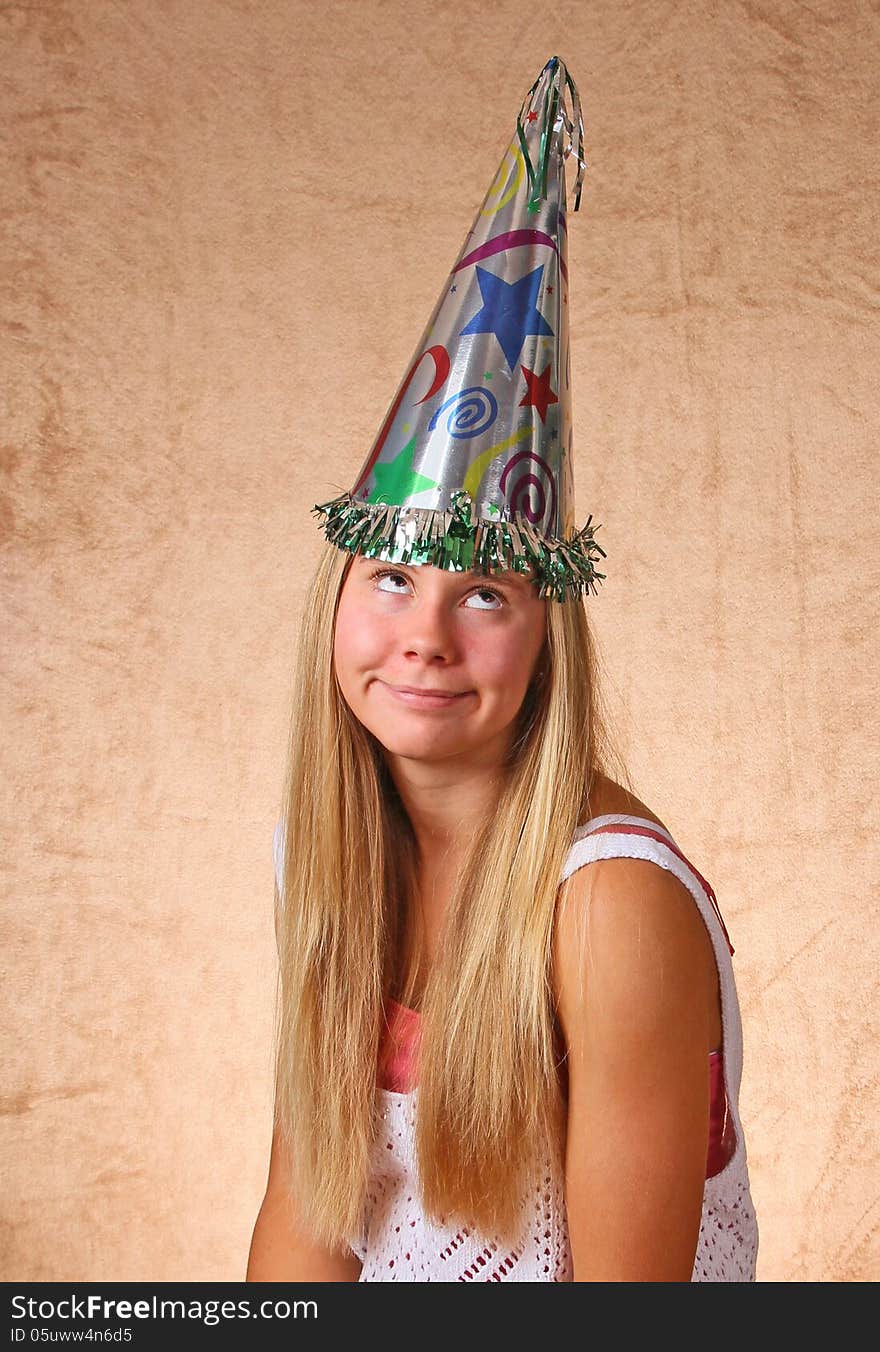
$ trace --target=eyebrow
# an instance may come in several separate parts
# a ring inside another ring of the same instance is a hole
[[[458,575],[467,578],[472,578],[489,583],[497,583],[507,587],[518,589],[523,585],[529,585],[530,579],[527,575],[517,573],[514,569],[499,573],[485,573],[466,572]]]

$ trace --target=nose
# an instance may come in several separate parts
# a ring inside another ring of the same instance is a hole
[[[452,610],[449,602],[438,596],[422,595],[418,603],[410,608],[404,623],[405,627],[402,635],[403,651],[408,661],[419,661],[425,664],[453,664],[457,659],[459,651]]]

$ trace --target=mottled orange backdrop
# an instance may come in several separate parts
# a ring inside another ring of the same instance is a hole
[[[7,1280],[240,1280],[265,1180],[271,1127],[271,1041],[275,970],[271,839],[280,796],[291,671],[303,588],[320,548],[313,507],[353,483],[511,134],[521,99],[550,54],[564,58],[583,94],[588,170],[581,212],[569,215],[577,521],[600,521],[607,580],[590,603],[619,734],[638,791],[714,886],[732,937],[746,1037],[741,1103],[760,1230],[760,1280],[853,1280],[878,1276],[876,731],[878,312],[878,8],[868,0],[583,0],[570,4],[212,0],[53,0],[2,8],[2,455],[4,1018],[2,1276]]]

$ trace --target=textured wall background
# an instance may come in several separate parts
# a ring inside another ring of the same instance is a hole
[[[876,727],[878,311],[878,6],[870,0],[599,0],[530,9],[513,0],[320,2],[270,0],[50,0],[2,7],[2,413],[4,1030],[2,1275],[8,1280],[239,1280],[269,1160],[273,971],[271,836],[280,794],[290,675],[302,588],[320,547],[312,506],[353,483],[495,169],[525,91],[554,51],[566,61],[583,94],[589,169],[580,213],[569,217],[577,518],[599,520],[609,579],[590,602],[621,737],[639,791],[714,885],[732,936],[747,1041],[742,1096],[765,1280],[846,1280],[878,1277],[876,915],[878,840]]]

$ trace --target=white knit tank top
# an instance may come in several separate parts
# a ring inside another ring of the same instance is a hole
[[[350,1238],[350,1246],[363,1265],[358,1281],[497,1281],[540,1282],[574,1280],[565,1209],[564,1183],[549,1155],[536,1173],[534,1185],[521,1200],[522,1225],[515,1243],[506,1245],[464,1227],[436,1225],[421,1209],[418,1167],[413,1146],[418,1089],[402,1094],[377,1086],[377,1127],[370,1180],[361,1234]],[[561,876],[562,882],[578,869],[596,860],[622,856],[650,860],[673,873],[690,891],[711,937],[720,981],[724,1083],[735,1136],[734,1152],[721,1171],[705,1180],[700,1231],[691,1281],[755,1281],[759,1230],[751,1197],[746,1145],[738,1104],[743,1058],[742,1024],[728,940],[711,888],[682,856],[670,833],[646,818],[607,813],[578,828]],[[280,822],[275,833],[275,863],[282,896],[283,846]]]

